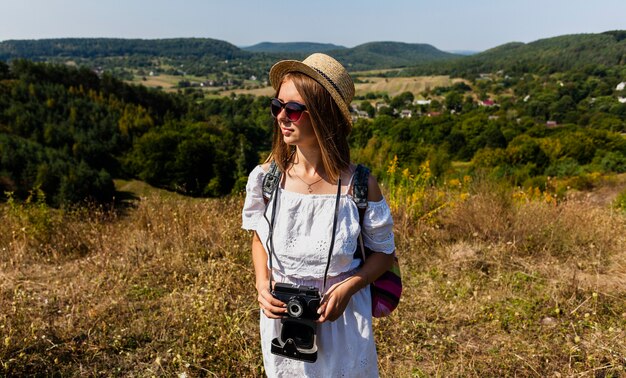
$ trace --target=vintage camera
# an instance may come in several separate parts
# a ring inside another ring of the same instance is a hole
[[[317,358],[316,331],[317,325],[316,321],[320,316],[317,312],[321,301],[321,297],[316,287],[284,283],[275,283],[272,295],[283,302],[287,305],[287,316],[281,319],[281,329],[280,336],[272,340],[271,352],[275,354],[291,358],[308,362],[315,362]]]

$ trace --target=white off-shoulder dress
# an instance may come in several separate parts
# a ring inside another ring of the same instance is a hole
[[[378,377],[377,358],[372,322],[369,286],[353,295],[343,315],[336,320],[319,324],[317,328],[318,357],[315,363],[304,362],[275,355],[270,352],[272,340],[280,335],[280,320],[267,318],[261,311],[260,320],[261,343],[266,373],[269,377]],[[278,192],[273,242],[275,254],[272,261],[274,281],[316,286],[321,293],[331,239],[336,194],[302,194],[287,191],[281,188]],[[330,263],[326,288],[352,275],[358,268],[360,261],[354,258],[360,231],[358,210],[350,194],[343,193],[340,200],[335,242]],[[369,202],[363,221],[363,237],[365,245],[375,251],[391,253],[395,250],[392,219],[389,207],[384,199],[377,202]],[[246,190],[246,197],[242,215],[242,229],[255,230],[264,246],[268,237],[269,226],[264,216],[265,204],[262,193],[262,181],[266,172],[258,165],[249,175]],[[266,218],[271,218],[272,206],[270,202]]]

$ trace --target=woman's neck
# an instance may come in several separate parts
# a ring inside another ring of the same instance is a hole
[[[318,174],[321,176],[325,171],[322,159],[322,155],[319,147],[315,148],[305,148],[298,146],[296,149],[296,155],[294,160],[293,165],[298,165],[301,170],[302,174],[311,175]]]

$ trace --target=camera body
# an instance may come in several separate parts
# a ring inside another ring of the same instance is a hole
[[[312,286],[308,286],[285,283],[275,283],[272,295],[283,302],[287,305],[287,312],[288,316],[295,319],[310,320],[317,320],[321,315],[317,313],[321,300],[321,299],[318,289]]]
[[[315,362],[317,358],[316,331],[317,327],[316,320],[321,316],[317,312],[321,302],[321,297],[317,288],[310,286],[282,283],[275,283],[272,295],[283,302],[287,305],[287,316],[281,319],[281,329],[279,337],[272,339],[271,352],[278,355],[307,362]]]

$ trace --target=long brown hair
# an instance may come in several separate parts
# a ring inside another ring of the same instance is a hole
[[[351,122],[345,118],[328,91],[316,81],[308,76],[298,72],[290,72],[283,77],[283,82],[287,78],[292,80],[298,92],[305,102],[314,132],[321,150],[322,161],[327,177],[331,182],[336,183],[342,170],[348,169],[350,162],[350,151],[347,139],[352,127]],[[267,161],[275,160],[281,171],[285,172],[294,158],[294,148],[285,143],[278,124],[278,120],[274,119],[273,143],[272,150]],[[275,96],[279,96],[280,86],[276,92]]]

